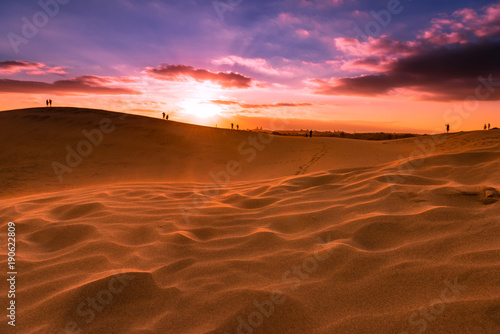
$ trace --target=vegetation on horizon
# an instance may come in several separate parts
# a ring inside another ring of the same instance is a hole
[[[327,137],[346,138],[350,139],[373,140],[391,140],[409,138],[418,136],[418,134],[406,133],[387,133],[383,132],[363,133],[350,133],[342,131],[313,131],[312,136],[315,137]],[[304,130],[295,130],[273,131],[272,132],[273,135],[289,136],[306,136],[309,132],[308,130]]]

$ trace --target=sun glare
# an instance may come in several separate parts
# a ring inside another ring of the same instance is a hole
[[[220,114],[221,110],[218,106],[201,100],[195,99],[187,99],[182,102],[178,104],[183,108],[185,112],[191,115],[204,119],[210,118],[216,116]]]

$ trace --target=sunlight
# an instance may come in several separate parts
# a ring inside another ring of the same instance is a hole
[[[221,110],[217,105],[212,104],[208,102],[197,99],[187,99],[177,104],[183,108],[186,113],[203,119],[211,118],[220,114]]]

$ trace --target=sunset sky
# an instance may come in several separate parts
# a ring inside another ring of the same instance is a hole
[[[441,1],[429,0],[287,0],[283,1],[239,0],[185,0],[181,1],[131,0],[88,1],[70,0],[0,1],[1,22],[0,29],[0,94],[2,110],[43,106],[50,97],[56,106],[90,107],[160,117],[162,112],[168,113],[173,120],[227,128],[232,121],[242,128],[272,128],[273,119],[287,119],[286,128],[355,131],[402,131],[424,132],[443,131],[445,123],[450,123],[452,131],[481,129],[485,122],[500,128],[500,1],[468,0]]]

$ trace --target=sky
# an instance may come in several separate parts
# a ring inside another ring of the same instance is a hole
[[[164,111],[173,120],[211,126],[228,127],[231,122],[243,129],[265,128],[307,129],[356,132],[381,131],[429,133],[442,132],[445,124],[450,124],[452,131],[480,130],[486,122],[500,128],[500,1],[468,0],[441,1],[427,0],[193,0],[173,1],[145,0],[19,0],[0,2],[0,110],[44,106],[47,98],[54,100],[52,105],[104,109],[161,118]]]

